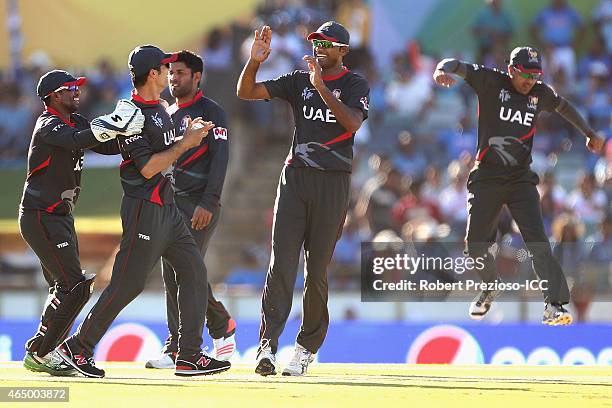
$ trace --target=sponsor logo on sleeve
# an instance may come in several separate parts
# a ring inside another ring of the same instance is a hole
[[[217,139],[227,140],[228,136],[228,131],[226,128],[218,127],[214,127],[213,130],[214,138]]]

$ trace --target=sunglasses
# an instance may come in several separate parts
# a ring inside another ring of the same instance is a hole
[[[62,86],[56,89],[45,96],[46,97],[47,97],[53,93],[62,91],[67,90],[73,92],[75,92],[79,90],[79,86],[77,85],[72,85],[68,86]]]
[[[347,44],[339,43],[327,40],[315,39],[312,40],[313,47],[326,48],[332,48],[335,46],[340,46],[338,47],[344,46],[348,46]]]
[[[542,74],[538,73],[529,73],[523,72],[513,67],[514,72],[516,73],[522,78],[530,80],[534,80],[538,81],[542,78]]]

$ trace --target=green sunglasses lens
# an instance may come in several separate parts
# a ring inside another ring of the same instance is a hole
[[[315,39],[314,41],[313,39],[313,45],[314,47],[327,48],[331,48],[333,47],[333,43],[331,41],[325,40],[319,40]]]
[[[521,77],[525,79],[531,79],[538,80],[542,77],[541,76],[540,74],[535,74],[527,73],[516,70],[515,70],[518,74]]]

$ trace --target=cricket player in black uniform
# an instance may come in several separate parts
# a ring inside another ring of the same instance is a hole
[[[157,47],[146,45],[135,48],[129,55],[129,64],[133,85],[132,100],[141,110],[145,120],[142,132],[132,136],[118,138],[123,160],[120,166],[120,176],[124,193],[121,208],[123,233],[119,251],[116,256],[110,282],[75,334],[62,343],[57,349],[61,358],[86,377],[104,378],[104,371],[96,367],[93,358],[93,350],[116,317],[144,288],[148,275],[162,255],[174,268],[178,287],[179,328],[178,351],[175,374],[181,376],[189,376],[211,374],[227,370],[230,366],[229,362],[220,362],[201,351],[202,335],[207,298],[205,269],[198,249],[175,204],[168,169],[186,151],[200,144],[201,140],[214,125],[199,118],[189,121],[183,139],[175,143],[174,123],[160,102],[160,94],[167,85],[168,64],[176,59],[176,54],[166,54]]]
[[[571,314],[562,306],[569,302],[569,289],[560,265],[552,255],[549,242],[543,227],[539,195],[536,187],[539,181],[538,176],[530,169],[532,144],[537,116],[543,111],[557,112],[586,136],[588,148],[593,152],[600,152],[604,140],[598,136],[570,103],[542,81],[542,65],[540,53],[532,47],[517,47],[511,53],[506,72],[466,63],[451,58],[442,60],[437,66],[433,76],[437,84],[448,87],[457,82],[450,74],[459,75],[475,90],[479,103],[478,128],[478,151],[475,163],[468,180],[468,217],[466,237],[466,252],[471,258],[484,257],[485,268],[479,272],[484,282],[491,283],[492,290],[484,290],[475,298],[470,307],[470,316],[478,320],[484,317],[499,292],[494,289],[497,278],[494,266],[494,246],[499,214],[505,203],[518,226],[531,256],[534,269],[540,280],[547,281],[547,290],[543,291],[545,306],[542,323],[552,325],[566,325],[572,322]]]
[[[226,173],[229,156],[227,121],[225,112],[216,102],[204,96],[200,88],[203,70],[203,62],[201,57],[189,51],[182,51],[177,54],[177,60],[171,63],[168,77],[170,93],[177,100],[168,110],[174,123],[177,137],[183,136],[190,118],[201,117],[216,124],[211,133],[213,137],[204,138],[201,144],[183,153],[175,165],[172,180],[175,193],[175,202],[199,248],[203,259],[220,216],[220,199]],[[235,351],[235,323],[222,303],[215,299],[210,284],[208,284],[208,303],[206,311],[206,325],[213,340],[215,358],[224,361],[229,360]],[[167,318],[169,333],[161,356],[146,363],[146,368],[174,368],[174,362],[178,348],[178,320],[177,287],[174,270],[168,261],[163,261],[162,270],[166,293]]]
[[[76,78],[65,71],[53,70],[40,77],[36,92],[43,102],[45,109],[38,119],[33,132],[29,151],[27,173],[19,213],[19,225],[22,236],[39,258],[45,279],[49,286],[49,293],[37,332],[26,344],[25,367],[33,371],[42,371],[57,375],[65,375],[75,370],[53,357],[50,353],[67,335],[76,317],[89,298],[93,288],[94,274],[83,274],[79,258],[79,251],[72,212],[80,194],[81,175],[85,148],[104,154],[119,154],[119,148],[115,138],[119,130],[128,135],[139,133],[144,123],[144,117],[138,108],[127,101],[120,101],[114,113],[94,119],[91,125],[84,117],[76,113],[80,102],[80,88],[87,80],[83,77]]]
[[[290,312],[300,252],[304,246],[306,276],[303,300],[303,322],[296,341],[294,358],[283,371],[283,375],[304,375],[325,338],[329,323],[327,269],[342,228],[350,197],[350,175],[352,167],[352,148],[354,135],[368,115],[369,86],[366,80],[343,66],[342,60],[349,50],[349,34],[342,25],[330,20],[306,38],[312,42],[313,55],[302,57],[308,65],[308,71],[295,71],[270,81],[256,82],[256,74],[259,66],[269,56],[272,33],[267,25],[259,32],[255,31],[250,57],[243,70],[237,85],[237,95],[244,99],[255,100],[281,98],[291,103],[296,124],[291,149],[280,177],[274,211],[271,261],[262,298],[262,316],[256,372],[264,376],[276,374],[275,359],[279,338]]]

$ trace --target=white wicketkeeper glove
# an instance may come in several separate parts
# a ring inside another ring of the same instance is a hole
[[[115,109],[112,113],[98,117],[92,120],[90,126],[93,133],[97,140],[104,142],[115,138],[119,134],[125,136],[130,136],[141,132],[145,122],[145,118],[140,109],[131,101],[124,99],[120,99],[117,104]]]

